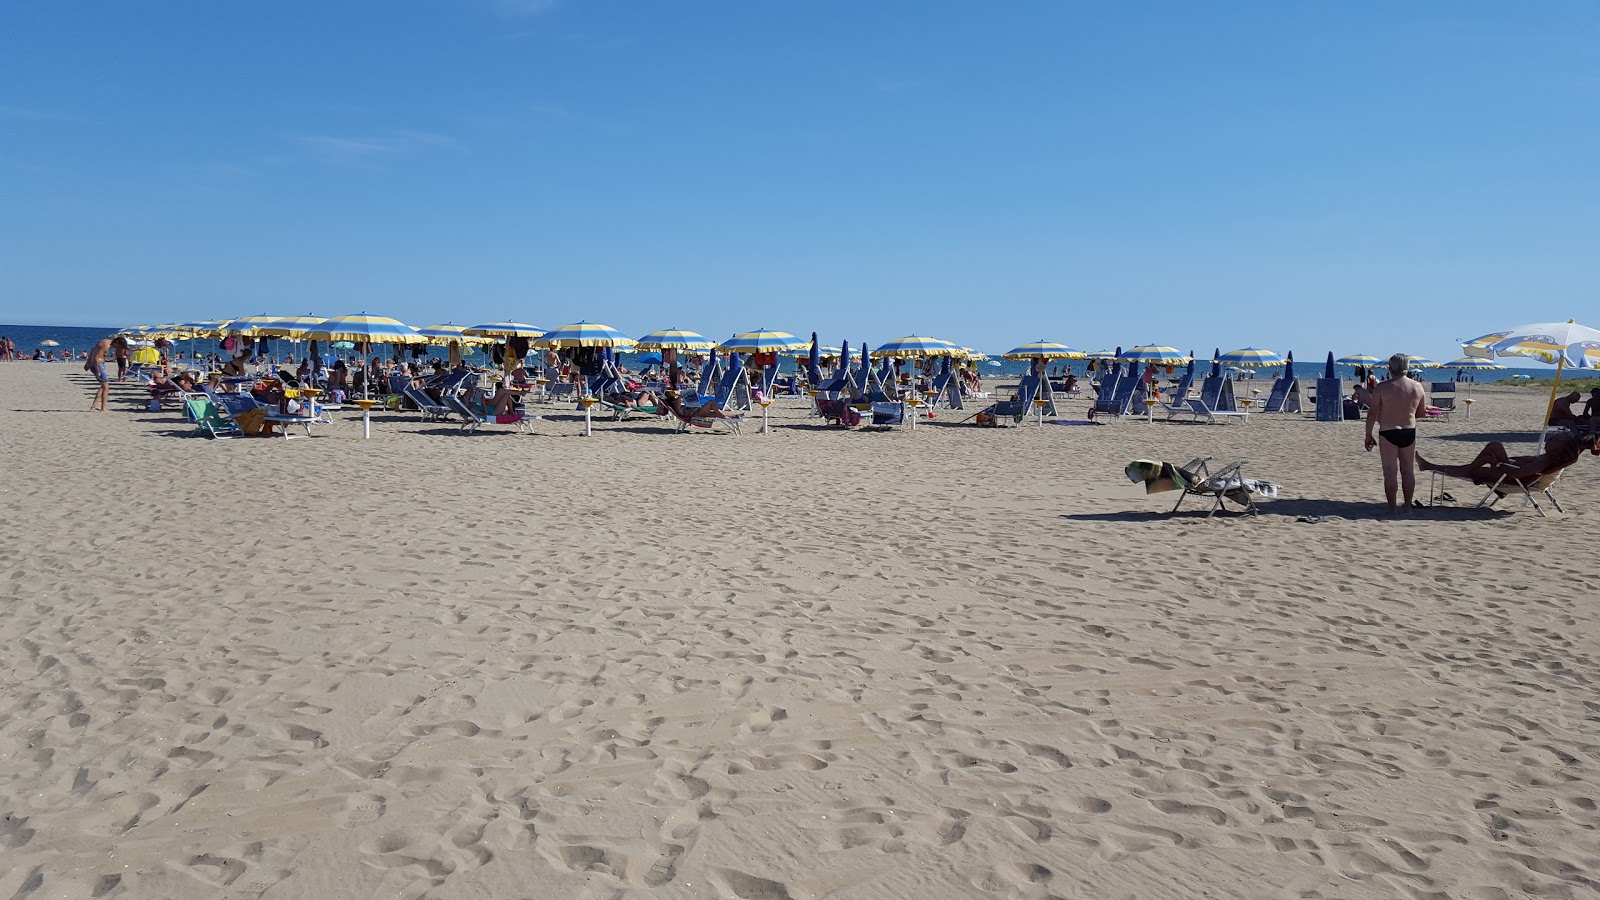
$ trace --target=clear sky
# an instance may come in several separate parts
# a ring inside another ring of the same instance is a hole
[[[1042,337],[1089,349],[1153,341],[1201,351],[1251,345],[1298,352],[1454,354],[1453,340],[1526,321],[1600,318],[1600,5],[1593,2],[1047,2],[1039,0],[200,0],[164,2],[17,0],[0,6],[0,322],[110,325],[256,314],[387,314],[416,325],[512,318],[549,327],[585,318],[636,333],[675,325],[718,337],[759,327],[873,342],[918,332],[993,351]]]

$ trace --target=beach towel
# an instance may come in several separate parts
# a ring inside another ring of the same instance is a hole
[[[1134,460],[1125,467],[1125,474],[1132,483],[1144,483],[1147,494],[1151,494],[1186,489],[1189,485],[1189,480],[1182,471],[1170,463],[1147,460]]]

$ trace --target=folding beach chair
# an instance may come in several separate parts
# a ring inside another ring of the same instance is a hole
[[[1263,410],[1268,413],[1290,412],[1297,413],[1301,412],[1300,389],[1298,378],[1282,377],[1275,380]]]
[[[1543,494],[1558,512],[1565,512],[1552,491],[1566,468],[1551,471],[1526,481],[1503,475],[1490,484],[1487,492],[1473,508],[1491,508],[1514,489],[1520,489],[1524,497],[1524,505],[1532,505],[1542,518],[1547,516],[1534,494]],[[1439,498],[1438,480],[1447,477],[1435,471],[1430,471],[1429,490],[1430,506],[1433,498]]]
[[[818,397],[817,406],[820,417],[828,424],[836,424],[842,427],[852,427],[860,424],[862,419],[860,412],[842,398],[824,399]]]
[[[713,431],[719,423],[730,433],[736,435],[742,434],[743,419],[738,417],[725,418],[717,417],[702,417],[686,416],[680,413],[679,409],[697,409],[705,404],[695,396],[695,403],[691,405],[685,398],[690,397],[692,393],[686,391],[680,397],[680,401],[676,407],[671,404],[666,405],[667,411],[672,415],[675,426],[675,433],[682,433],[692,428],[708,431]]]
[[[423,422],[445,421],[451,417],[452,413],[451,409],[442,403],[434,401],[422,388],[408,384],[401,393],[402,397],[420,412]]]
[[[1431,383],[1428,417],[1435,418],[1447,419],[1456,408],[1456,383],[1452,381]]]
[[[1559,513],[1564,511],[1553,492],[1553,488],[1559,481],[1564,468],[1538,477],[1528,482],[1504,476],[1497,480],[1477,505],[1477,508],[1491,507],[1504,497],[1510,487],[1520,488],[1525,498],[1525,504],[1531,504],[1541,517],[1547,517],[1543,509],[1535,497],[1535,493],[1543,494]]]
[[[905,425],[906,405],[903,401],[873,402],[870,407],[871,417],[871,425],[876,426],[901,426]]]
[[[1226,420],[1234,419],[1248,425],[1249,412],[1234,410],[1216,410],[1207,405],[1203,399],[1191,398],[1186,401],[1197,421],[1203,417],[1207,424],[1215,424],[1219,419]]]
[[[1234,462],[1214,472],[1209,469],[1209,457],[1194,458],[1183,466],[1145,460],[1134,460],[1125,469],[1126,476],[1135,483],[1144,483],[1147,494],[1176,490],[1181,493],[1169,515],[1175,514],[1189,496],[1209,497],[1213,502],[1208,519],[1224,508],[1224,500],[1231,501],[1240,506],[1242,514],[1257,514],[1259,510],[1254,501],[1255,496],[1276,497],[1280,488],[1276,483],[1244,477],[1242,473],[1243,461]]]
[[[461,429],[463,433],[474,434],[482,425],[513,425],[518,432],[531,433],[531,422],[525,413],[519,412],[502,415],[477,412],[468,401],[478,390],[478,376],[472,375],[462,380],[457,390],[443,394],[443,403],[449,411],[460,417],[462,421]]]
[[[1103,380],[1091,411],[1095,417],[1103,415],[1126,416],[1134,412],[1135,398],[1141,383],[1140,379],[1136,373],[1127,373],[1114,378],[1110,376]],[[1108,392],[1106,384],[1107,380],[1112,382]],[[1138,411],[1143,412],[1141,403]]]
[[[215,405],[209,397],[202,395],[187,395],[184,401],[186,416],[195,422],[198,432],[211,439],[226,438],[242,433],[240,426],[232,417]]]
[[[447,408],[462,419],[461,432],[472,435],[482,425],[512,425],[521,433],[531,433],[531,424],[524,413],[515,413],[507,415],[481,414],[472,409],[459,394],[445,395],[444,401]]]

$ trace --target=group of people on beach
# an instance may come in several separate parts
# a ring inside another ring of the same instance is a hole
[[[1471,462],[1461,465],[1445,465],[1429,461],[1416,452],[1417,419],[1425,415],[1429,404],[1422,384],[1408,376],[1409,358],[1397,353],[1388,360],[1389,379],[1380,383],[1374,379],[1356,389],[1356,399],[1367,407],[1365,446],[1368,451],[1379,448],[1388,510],[1392,514],[1406,512],[1415,506],[1415,472],[1419,470],[1491,485],[1507,482],[1530,484],[1540,478],[1559,471],[1576,462],[1585,449],[1600,456],[1593,429],[1582,430],[1576,420],[1560,423],[1563,427],[1546,440],[1540,453],[1513,457],[1501,441],[1490,441]],[[1595,406],[1600,407],[1600,389],[1593,392]],[[1402,494],[1405,506],[1396,504]]]

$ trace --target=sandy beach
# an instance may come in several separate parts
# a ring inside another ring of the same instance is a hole
[[[1446,482],[1459,502],[1384,520],[1378,459],[1361,448],[1361,425],[1253,415],[1248,425],[958,426],[949,412],[914,433],[825,430],[798,402],[774,405],[772,434],[676,434],[656,419],[601,423],[588,439],[573,411],[551,407],[529,436],[497,428],[475,436],[381,412],[368,442],[353,411],[307,440],[198,440],[176,411],[147,412],[135,387],[114,385],[110,415],[87,414],[91,385],[73,366],[0,364],[0,668],[0,898],[830,898],[1580,898],[1600,893],[1600,669],[1594,561],[1600,459],[1585,456],[1559,484],[1564,512],[1542,518],[1512,497],[1492,511],[1471,510],[1482,489]],[[1131,458],[1184,460],[1249,461],[1244,472],[1284,486],[1257,517],[1166,516],[1174,495],[1148,496],[1121,473]],[[1421,425],[1423,454],[1465,463],[1488,438],[1527,440],[1545,400],[1534,391],[1478,387],[1471,416]]]

